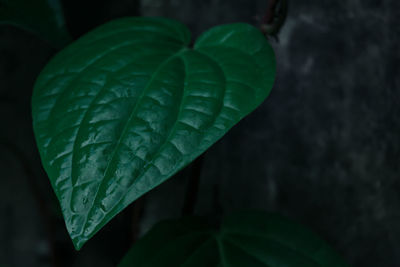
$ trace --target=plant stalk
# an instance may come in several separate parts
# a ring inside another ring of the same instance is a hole
[[[193,215],[194,211],[197,201],[199,186],[203,164],[204,158],[204,154],[200,156],[192,163],[191,168],[191,174],[189,178],[186,192],[183,205],[182,211],[182,215],[185,216],[189,216]]]

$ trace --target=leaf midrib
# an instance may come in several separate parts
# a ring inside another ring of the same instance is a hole
[[[99,56],[84,69],[86,70],[82,72],[77,76],[79,77],[75,78],[71,86],[78,82],[80,78],[84,76],[84,75],[90,68],[92,66],[103,59],[105,55],[106,55],[114,51],[123,47],[132,45],[132,44],[136,42],[126,42],[110,49],[105,52],[100,56]],[[79,127],[73,145],[71,164],[72,164],[71,169],[71,179],[73,187],[78,179],[77,177],[75,180],[76,174],[75,176],[76,168],[73,167],[75,160],[76,154],[78,141],[82,127]],[[86,121],[88,115],[92,105],[94,104],[97,99],[106,88],[107,87],[103,85],[103,86],[96,96],[89,105],[86,111],[81,120],[80,125],[84,122]],[[57,100],[53,107],[50,111],[49,114],[49,118],[53,115],[55,108],[53,108],[57,106],[58,101]],[[67,92],[68,92],[68,90],[64,90],[61,94],[62,95]],[[63,99],[60,95],[58,99]]]
[[[175,132],[177,123],[179,122],[179,118],[181,114],[182,108],[182,103],[178,112],[177,118],[167,134],[167,136],[164,140],[160,146],[151,158],[151,160],[144,165],[138,175],[135,176],[131,186],[127,190],[128,192],[133,185],[136,180],[144,175],[149,168],[154,162],[154,159],[158,156],[170,139]],[[201,52],[197,50],[189,50],[193,52],[197,52],[209,60],[215,63],[215,65],[219,67],[223,75],[224,79],[224,91],[218,113],[214,117],[213,122],[210,123],[210,125],[213,125],[218,117],[221,113],[224,106],[224,101],[226,93],[227,88],[226,87],[226,74],[224,70],[217,61],[216,61],[211,57],[205,53]],[[182,49],[183,50],[177,53],[177,54],[166,60],[165,64],[170,60],[175,57],[181,56],[185,52],[190,49]],[[122,196],[117,203],[113,205],[113,206],[108,213],[113,213],[113,211],[123,199]],[[172,170],[167,174],[162,175],[167,177],[172,172],[176,171],[176,168],[172,168]],[[183,56],[182,59],[185,65],[185,72],[188,73],[187,66],[187,62],[186,64]],[[183,93],[181,101],[184,97]],[[148,82],[151,84],[151,81]],[[88,214],[89,216],[90,210]]]
[[[177,119],[172,127],[169,132],[168,136],[158,150],[154,155],[152,158],[152,160],[143,166],[142,171],[138,174],[136,178],[138,178],[142,176],[148,169],[151,164],[154,163],[154,158],[159,155],[159,154],[165,146],[168,141],[170,141],[171,136],[175,133],[176,126],[179,121],[180,114],[182,109],[182,105],[181,105],[179,110]],[[226,75],[222,67],[212,58],[208,55],[204,53],[200,53],[200,52],[196,50],[191,51],[195,51],[204,56],[216,64],[221,70],[224,76],[224,93],[222,97],[222,102],[220,106],[219,107],[218,113],[214,116],[213,120],[214,121],[209,124],[213,125],[220,114],[224,105],[224,100],[226,93]],[[186,64],[184,59],[183,61],[185,65],[185,72],[188,73],[187,66],[187,62]]]
[[[149,86],[157,75],[160,70],[169,62],[173,59],[178,56],[182,53],[188,49],[184,47],[179,50],[174,54],[164,60],[157,68],[152,75],[146,86],[142,92],[139,96],[131,113],[128,119],[125,124],[120,136],[108,162],[104,172],[103,178],[100,183],[97,190],[96,190],[92,204],[86,214],[85,220],[81,232],[77,235],[81,235],[86,228],[88,219],[91,212],[98,198],[98,194],[105,176],[106,178],[109,174],[110,168],[111,163],[114,161],[118,151],[126,134],[130,124],[130,122],[137,111],[139,104],[145,95],[149,87]],[[94,231],[88,235],[90,236],[96,231]]]

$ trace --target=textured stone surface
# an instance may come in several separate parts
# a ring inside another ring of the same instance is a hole
[[[279,212],[310,226],[333,245],[354,266],[400,266],[400,226],[400,127],[399,54],[396,46],[400,35],[396,20],[399,16],[400,4],[395,0],[372,1],[324,1],[299,0],[290,2],[288,18],[279,36],[279,43],[273,43],[278,60],[278,75],[275,87],[267,101],[206,153],[204,163],[196,214],[220,214],[243,208],[255,208]],[[37,181],[45,199],[52,203],[53,196],[40,168],[30,129],[29,98],[33,82],[38,72],[53,51],[44,43],[37,41],[21,32],[3,29],[0,33],[0,72],[1,120],[2,126],[1,137],[15,140],[26,152],[37,172]],[[0,148],[2,173],[0,184],[0,262],[12,266],[50,266],[50,258],[46,232],[20,166],[5,149]],[[160,15],[178,19],[189,25],[196,35],[214,25],[236,21],[256,23],[256,17],[263,15],[267,1],[229,0],[186,1],[182,0],[141,0],[142,15]],[[103,230],[78,253],[74,252],[61,220],[54,214],[56,247],[63,266],[114,266],[129,246],[131,211],[128,209]],[[185,171],[146,195],[141,228],[142,234],[160,219],[180,216],[186,183],[190,172]],[[102,1],[100,21],[113,17],[127,14],[131,4],[126,1],[119,5],[117,1]],[[11,190],[18,185],[22,186],[21,192]],[[88,22],[83,28],[94,24]]]
[[[399,5],[393,1],[290,1],[288,18],[279,36],[280,42],[274,43],[278,65],[278,77],[270,97],[259,109],[243,121],[207,153],[196,214],[223,212],[244,208],[255,208],[276,211],[307,224],[328,240],[355,266],[396,266],[400,264],[400,258],[396,252],[400,244],[400,170],[398,164],[400,153],[400,97],[398,71],[398,54],[394,48],[399,37],[395,22]],[[264,1],[219,1],[171,1],[169,10],[156,5],[157,1],[144,1],[143,9],[150,14],[165,15],[183,20],[199,32],[214,24],[235,21],[252,21],[255,16],[261,14]],[[162,205],[161,198],[158,203],[161,211]],[[219,193],[215,199],[216,188]],[[154,219],[154,213],[148,215]]]

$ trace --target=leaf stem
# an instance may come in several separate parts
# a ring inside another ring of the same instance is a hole
[[[143,196],[136,200],[133,204],[131,211],[131,243],[133,244],[138,240],[140,229],[140,223],[145,202],[145,195],[143,195]]]
[[[204,159],[204,154],[201,154],[191,165],[191,174],[189,178],[186,192],[183,205],[182,211],[182,215],[184,216],[188,216],[193,215],[194,211],[197,201],[198,192],[202,168]]]

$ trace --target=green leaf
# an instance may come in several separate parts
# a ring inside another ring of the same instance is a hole
[[[338,254],[333,251],[325,242],[309,230],[301,225],[297,224],[277,215],[258,212],[240,212],[226,217],[218,230],[214,227],[208,225],[202,221],[191,218],[174,221],[167,221],[159,223],[134,245],[121,262],[119,267],[173,267],[178,266],[197,267],[212,266],[225,267],[241,267],[245,266],[258,267],[322,267],[332,267],[347,266]]]
[[[0,24],[10,24],[32,32],[60,47],[64,45],[70,41],[70,37],[65,27],[65,23],[60,2],[56,0],[0,0]]]
[[[114,216],[136,199],[164,181],[191,162],[225,134],[237,122],[263,102],[271,90],[275,74],[274,54],[272,49],[257,28],[241,23],[218,26],[200,36],[192,49],[188,47],[191,35],[185,26],[175,21],[159,18],[126,18],[107,23],[84,36],[56,55],[45,68],[36,82],[32,102],[34,131],[42,161],[60,203],[69,234],[78,249]]]

